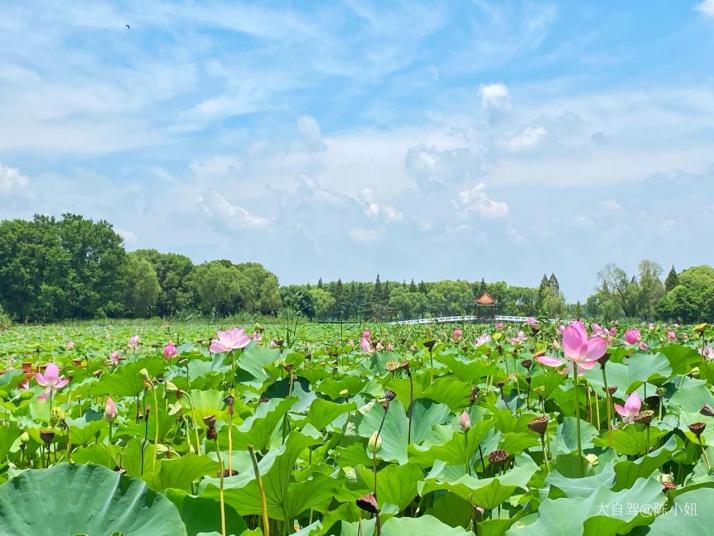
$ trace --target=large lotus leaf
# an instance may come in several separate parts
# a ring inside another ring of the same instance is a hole
[[[244,448],[250,445],[257,450],[264,450],[269,446],[271,435],[282,418],[296,401],[297,397],[291,397],[284,399],[270,399],[267,403],[260,403],[254,414],[246,419],[233,434],[233,448],[237,449]]]
[[[442,463],[435,463],[434,467],[427,477],[425,481],[419,483],[419,493],[423,496],[432,491],[445,490],[453,493],[460,497],[486,509],[493,509],[511,496],[516,489],[525,487],[538,468],[538,467],[529,455],[521,454],[515,457],[515,466],[502,475],[491,478],[480,479],[475,476],[462,474],[455,479],[449,467]]]
[[[403,465],[390,465],[377,472],[377,494],[381,504],[395,504],[401,511],[408,506],[417,495],[417,483],[424,478],[422,471],[416,464],[407,464]],[[371,468],[361,467],[359,473],[364,482],[368,485],[368,489],[360,490],[357,496],[369,493],[373,488],[373,473]]]
[[[680,345],[670,345],[660,349],[660,351],[668,360],[674,374],[686,374],[694,367],[698,365],[701,361],[701,355],[693,348]]]
[[[385,522],[382,528],[381,536],[405,536],[426,535],[453,536],[465,536],[472,533],[461,527],[452,527],[443,523],[437,519],[428,515],[416,518],[411,518],[407,517],[399,518],[395,517],[391,518]]]
[[[702,535],[710,534],[714,525],[714,511],[711,507],[714,502],[714,489],[708,488],[702,488],[684,493],[675,498],[671,509],[656,518],[652,524],[648,536],[663,536]]]
[[[168,497],[176,506],[186,526],[186,530],[189,536],[205,535],[207,533],[213,533],[220,534],[221,525],[220,520],[220,503],[209,498],[197,497],[176,489],[170,489],[166,492]],[[241,535],[247,527],[245,521],[233,508],[226,504],[225,507],[226,527],[227,535]]]
[[[9,534],[43,536],[86,534],[93,535],[108,535],[119,533],[127,535],[180,536],[188,533],[174,504],[165,497],[149,489],[144,482],[97,465],[75,465],[61,464],[47,469],[26,471],[0,487],[0,534]]]
[[[436,460],[440,460],[449,464],[461,464],[465,463],[466,459],[471,459],[480,445],[490,433],[500,436],[490,421],[478,421],[468,430],[468,439],[466,440],[462,432],[452,431],[452,435],[450,439],[444,443],[433,446],[423,446],[409,445],[409,456],[410,460],[425,466],[431,466]]]
[[[616,491],[629,487],[638,479],[647,477],[669,460],[677,447],[677,439],[670,437],[670,439],[661,447],[633,461],[624,460],[614,464],[614,469],[616,476],[616,481],[613,489]]]
[[[337,403],[322,399],[315,399],[311,404],[305,422],[313,425],[317,430],[322,430],[339,416],[346,412],[354,410],[356,406],[352,403]]]
[[[554,455],[561,454],[567,454],[577,450],[577,422],[575,417],[564,417],[562,423],[558,425],[556,437],[551,443],[551,451]],[[581,442],[583,450],[593,447],[593,440],[598,434],[597,429],[588,422],[584,420],[580,419],[581,431]]]
[[[194,480],[206,475],[215,476],[219,471],[219,464],[207,456],[203,455],[199,456],[191,453],[189,453],[177,458],[160,460],[158,469],[151,483],[155,489],[163,490],[169,488],[173,488],[187,491],[191,490],[191,485]]]
[[[391,403],[387,412],[381,432],[382,446],[377,456],[386,461],[395,461],[399,463],[407,463],[408,421],[403,405]],[[369,437],[379,429],[385,411],[380,404],[375,404],[367,414],[360,421],[358,427],[358,434],[363,437]]]
[[[619,534],[627,534],[635,527],[648,525],[652,520],[650,505],[661,504],[665,500],[659,480],[651,479],[640,479],[629,489],[616,492],[604,488],[598,488],[591,495],[569,498],[545,499],[539,507],[537,519],[529,524],[525,521],[516,523],[507,533],[508,536],[529,536],[554,535],[571,536],[586,535],[613,536]]]
[[[320,437],[310,437],[298,432],[291,432],[284,445],[279,448],[270,450],[258,463],[266,495],[269,516],[273,519],[290,520],[308,508],[316,508],[329,502],[334,495],[335,480],[324,475],[317,475],[306,481],[296,481],[293,471],[296,461],[303,450],[320,442]],[[224,481],[225,501],[233,507],[242,515],[258,515],[262,512],[257,484],[253,471],[247,471]],[[219,481],[215,478],[207,478],[202,481],[200,495],[217,500],[219,495]]]
[[[264,369],[279,359],[281,354],[279,350],[255,346],[251,344],[236,359],[236,366],[240,369],[237,373],[237,379],[239,382],[253,387],[259,389],[270,376]]]
[[[559,496],[571,497],[589,497],[596,489],[603,488],[610,488],[615,481],[615,473],[612,464],[597,474],[580,478],[571,478],[563,475],[556,471],[549,473],[545,480],[545,484],[550,486],[549,495],[552,499]]]
[[[456,412],[469,405],[469,400],[472,389],[472,386],[457,379],[444,377],[445,378],[438,378],[426,389],[422,392],[422,397],[430,399],[445,404],[454,412]]]
[[[420,399],[414,401],[412,416],[412,427],[411,442],[416,444],[421,443],[427,439],[437,425],[448,421],[452,418],[449,409],[446,405],[438,403],[428,399]]]
[[[650,427],[649,434],[645,427],[640,425],[628,425],[621,429],[614,430],[611,435],[611,439],[608,439],[608,433],[604,432],[603,437],[595,438],[594,442],[596,446],[606,447],[611,443],[612,448],[619,454],[623,455],[634,456],[644,454],[649,450],[664,433],[654,427]]]
[[[92,384],[90,391],[92,395],[99,396],[110,395],[115,398],[123,396],[135,396],[143,392],[145,379],[141,371],[145,368],[150,376],[154,377],[162,371],[166,365],[165,360],[161,358],[148,357],[134,361],[128,362],[120,366],[112,374],[103,374],[98,381]]]
[[[678,388],[669,400],[668,405],[671,407],[677,407],[686,412],[697,412],[706,404],[714,405],[714,398],[706,381],[692,378],[685,376],[677,381]]]

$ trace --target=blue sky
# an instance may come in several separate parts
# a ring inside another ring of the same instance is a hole
[[[34,213],[75,212],[112,221],[130,249],[149,247],[185,253],[197,262],[215,258],[261,261],[285,283],[334,279],[436,279],[453,278],[506,280],[514,284],[537,285],[543,272],[556,272],[568,300],[584,299],[595,287],[597,271],[612,261],[632,272],[643,257],[680,268],[714,261],[714,1],[659,0],[584,2],[511,1],[414,2],[88,2],[52,0],[30,2],[4,1],[0,29],[0,217],[30,217]]]

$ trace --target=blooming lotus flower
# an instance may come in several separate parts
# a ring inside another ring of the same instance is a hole
[[[707,359],[710,360],[714,359],[714,348],[709,346],[708,346],[699,350],[700,355],[701,355]]]
[[[607,336],[607,332],[602,326],[597,323],[593,322],[592,324],[591,322],[591,328],[593,335],[599,336],[604,337],[602,336]]]
[[[56,389],[60,389],[68,384],[68,380],[65,378],[60,376],[60,369],[53,363],[49,363],[46,367],[44,373],[36,373],[35,378],[39,385],[46,388],[46,390]]]
[[[163,350],[163,355],[165,359],[170,359],[176,356],[177,354],[177,349],[173,342],[169,341],[164,347]]]
[[[618,404],[614,404],[614,407],[617,413],[622,416],[625,423],[633,422],[634,418],[639,414],[641,406],[641,400],[637,392],[632,392],[625,402],[624,406]]]
[[[140,337],[137,335],[133,335],[129,340],[127,344],[129,348],[134,349],[136,349],[140,343]]]
[[[644,351],[648,350],[649,347],[648,346],[644,341],[641,341],[639,345],[640,350]]]
[[[272,339],[270,342],[269,347],[272,348],[279,348],[280,346],[277,340],[276,339]]]
[[[239,349],[245,348],[251,342],[251,338],[247,335],[243,329],[237,327],[230,330],[217,332],[217,338],[211,341],[209,348],[209,351],[213,353],[224,353]]]
[[[626,344],[631,345],[639,344],[641,341],[641,334],[638,328],[633,328],[626,331],[623,337]]]
[[[491,341],[491,336],[487,334],[483,334],[476,338],[475,343],[476,346],[480,346],[487,343]]]
[[[460,340],[463,334],[463,331],[459,328],[455,328],[453,331],[452,336],[455,341],[456,341]]]
[[[528,317],[525,322],[526,324],[530,326],[534,326],[538,324],[537,320],[533,317]]]
[[[257,342],[261,341],[263,336],[262,333],[263,332],[255,331],[254,331],[251,337],[252,340]]]
[[[392,352],[394,349],[394,347],[392,343],[388,343],[386,348],[387,352]]]
[[[526,337],[525,333],[523,331],[519,331],[516,336],[511,338],[511,344],[515,344],[513,345],[519,344],[524,341],[525,341]]]
[[[71,340],[70,340],[65,344],[65,348],[68,350],[71,350],[75,348],[75,343]]]
[[[377,342],[376,346],[376,350],[377,352],[381,352],[384,350],[384,346],[381,342]]]
[[[504,325],[502,322],[498,322],[496,323],[495,324],[495,329],[499,330],[503,329]]]
[[[591,369],[605,353],[607,349],[607,341],[600,337],[594,336],[589,338],[582,321],[575,321],[563,330],[562,345],[565,356],[570,363],[578,367],[578,369]],[[562,359],[548,356],[540,356],[536,358],[541,364],[552,367],[558,367],[566,363]]]
[[[669,330],[667,333],[667,339],[671,341],[671,340],[675,340],[677,339],[677,335],[675,331]]]
[[[370,331],[366,331],[362,333],[362,337],[360,341],[360,348],[365,352],[370,353],[374,352],[374,350],[371,343],[369,339]]]
[[[114,402],[111,397],[108,397],[105,405],[104,416],[107,421],[112,422],[116,417],[118,413],[117,408]]]

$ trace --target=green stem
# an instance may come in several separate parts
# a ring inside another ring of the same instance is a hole
[[[578,381],[578,367],[576,363],[573,363],[573,371],[575,403],[576,432],[580,472],[580,476],[584,477],[584,467],[582,454],[581,431],[581,427],[579,413]]]
[[[253,446],[250,445],[247,447],[249,452],[253,466],[261,502],[261,508],[262,524],[263,536],[269,536],[270,532],[266,496],[257,460]]]

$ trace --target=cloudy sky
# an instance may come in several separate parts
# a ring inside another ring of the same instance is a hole
[[[680,268],[714,261],[714,0],[643,0],[624,2],[518,1],[406,2],[177,2],[42,0],[32,2],[5,0],[0,21],[0,217],[31,217],[33,213],[73,212],[112,221],[130,249],[150,247],[185,253],[197,261],[216,258],[261,261],[285,283],[334,279],[404,279],[483,278],[536,286],[543,272],[556,272],[568,300],[584,299],[594,288],[596,271],[613,261],[632,271],[643,257]]]

